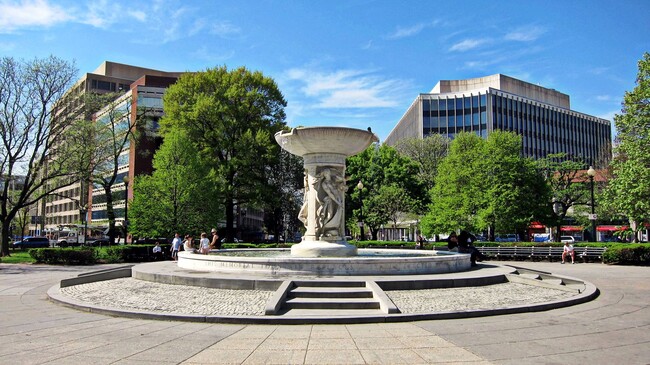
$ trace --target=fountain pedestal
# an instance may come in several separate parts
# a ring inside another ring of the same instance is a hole
[[[348,244],[345,239],[345,193],[347,189],[345,178],[345,159],[361,152],[378,139],[372,132],[356,129],[337,127],[308,127],[293,129],[289,132],[276,132],[275,139],[282,148],[295,155],[303,157],[305,174],[304,202],[298,217],[305,224],[306,231],[300,244],[292,246],[291,252],[293,256],[306,257],[337,257],[356,256],[357,252],[356,246]]]

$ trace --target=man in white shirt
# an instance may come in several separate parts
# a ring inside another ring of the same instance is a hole
[[[571,244],[567,241],[565,241],[564,244],[564,249],[562,255],[562,262],[560,263],[564,264],[565,262],[565,258],[567,254],[571,256],[572,264],[576,263],[575,262],[575,253],[573,245]]]

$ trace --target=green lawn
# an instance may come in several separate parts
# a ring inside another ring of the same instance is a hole
[[[27,250],[26,251],[16,250],[10,250],[10,256],[6,257],[0,257],[0,263],[9,263],[13,264],[22,263],[34,263],[35,261],[29,254]]]

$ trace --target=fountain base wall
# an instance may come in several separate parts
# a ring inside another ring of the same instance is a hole
[[[250,257],[234,256],[235,252],[258,251],[263,250],[237,250],[217,251],[207,255],[184,252],[179,252],[178,267],[191,270],[237,274],[248,274],[278,276],[298,276],[302,275],[329,276],[398,275],[415,275],[448,273],[464,271],[471,269],[470,255],[466,254],[445,253],[433,251],[418,251],[423,256],[413,257],[395,257],[399,255],[406,255],[413,254],[414,250],[358,250],[363,256],[364,252],[385,253],[394,257],[369,257],[365,256],[347,257],[297,257],[289,256],[289,249],[285,249],[288,257]]]

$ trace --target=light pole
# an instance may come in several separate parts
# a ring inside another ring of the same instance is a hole
[[[366,240],[365,239],[364,227],[363,216],[363,203],[362,196],[363,184],[360,180],[357,185],[357,189],[359,190],[360,213],[359,227],[360,229],[360,241]]]
[[[84,206],[80,206],[79,211],[80,209],[81,219],[82,219],[84,223],[83,240],[83,245],[87,245],[87,216],[88,206],[86,205],[82,205]]]
[[[595,213],[595,209],[594,188],[594,179],[596,172],[592,165],[590,166],[587,172],[590,180],[591,200],[591,213],[589,217],[592,223],[592,233],[591,231],[593,241],[597,243],[596,230],[596,221],[597,217]]]
[[[125,245],[127,243],[128,231],[128,187],[130,180],[130,179],[127,175],[123,177],[123,181],[125,186],[125,193],[124,214],[124,220],[123,224],[124,232],[124,241]]]

